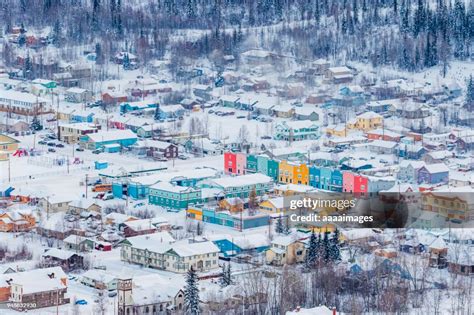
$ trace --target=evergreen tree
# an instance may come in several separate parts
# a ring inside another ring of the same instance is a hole
[[[59,20],[56,20],[56,21],[53,28],[52,35],[52,44],[56,46],[58,46],[60,45],[61,31],[61,26]]]
[[[313,268],[315,265],[319,257],[319,241],[316,235],[313,231],[310,237],[308,248],[306,252],[305,260],[305,264],[307,268]]]
[[[160,121],[160,108],[159,104],[158,104],[155,110],[154,116],[154,120],[158,121],[159,119]]]
[[[100,4],[100,0],[93,0],[93,4],[92,9],[93,7],[92,16],[92,30],[94,31],[98,31],[99,29],[99,24]]]
[[[290,234],[290,227],[289,218],[287,215],[285,218],[285,221],[283,225],[283,234],[288,235]]]
[[[280,215],[277,220],[275,228],[275,232],[278,234],[283,234],[284,232],[284,227],[282,219],[282,216]]]
[[[473,110],[474,108],[474,82],[473,75],[470,75],[469,79],[467,83],[467,87],[465,103],[467,108],[470,110]]]
[[[322,257],[325,263],[327,263],[329,262],[331,257],[330,254],[331,249],[329,237],[330,232],[325,230],[324,235],[322,242],[322,246],[323,257]]]
[[[130,63],[129,54],[127,53],[126,52],[123,58],[122,64],[124,69],[129,69],[130,67]]]
[[[196,272],[192,266],[189,270],[186,275],[186,285],[184,289],[184,298],[185,308],[186,314],[195,315],[200,314],[199,302],[199,298],[198,277]]]
[[[330,240],[330,260],[333,261],[337,261],[341,260],[340,250],[339,235],[339,231],[336,227],[336,229],[333,234],[331,239]]]
[[[31,129],[35,131],[39,131],[43,129],[43,125],[42,127],[41,123],[38,118],[36,114],[33,118],[31,125]]]
[[[28,53],[26,57],[24,62],[23,73],[23,77],[26,78],[31,78],[32,72],[32,65],[29,53]]]
[[[233,284],[231,266],[229,262],[228,264],[224,264],[222,267],[222,273],[220,281],[221,286],[225,287]]]

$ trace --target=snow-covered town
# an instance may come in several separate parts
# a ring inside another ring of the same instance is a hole
[[[0,314],[180,314],[269,314],[296,315],[381,314],[474,314],[474,1],[468,0],[368,0],[260,1],[70,0],[0,0]]]

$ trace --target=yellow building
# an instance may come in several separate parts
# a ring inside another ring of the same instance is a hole
[[[0,161],[8,159],[8,155],[14,153],[17,149],[18,151],[18,144],[21,142],[9,136],[2,134],[0,134]]]
[[[370,111],[362,114],[358,116],[354,119],[348,122],[346,127],[349,129],[357,129],[363,131],[367,131],[377,129],[383,126],[383,117],[375,112]]]
[[[271,213],[280,213],[285,212],[288,208],[284,203],[284,197],[276,197],[264,201],[259,204],[259,208],[262,212]]]
[[[325,130],[326,134],[331,136],[340,137],[346,137],[349,132],[344,124],[340,124],[338,125],[328,126]]]
[[[309,181],[309,170],[306,164],[299,164],[286,161],[282,161],[279,165],[279,180],[281,183],[292,184],[297,184],[308,185]]]
[[[435,212],[439,214],[440,216],[454,220],[464,221],[474,214],[474,200],[470,194],[471,193],[441,192],[429,192],[423,195],[422,200],[423,210]]]
[[[193,219],[197,220],[202,221],[202,209],[190,207],[186,210],[187,217],[193,218]]]
[[[292,264],[296,263],[303,262],[305,258],[305,244],[299,241],[294,240],[292,236],[279,236],[274,239],[271,243],[270,248],[266,252],[266,262],[269,264],[280,266],[287,264]]]

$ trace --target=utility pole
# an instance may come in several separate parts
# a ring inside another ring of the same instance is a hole
[[[86,174],[85,177],[85,197],[87,200],[88,186],[88,174]]]
[[[11,180],[11,155],[12,154],[8,153],[8,182],[12,181]]]

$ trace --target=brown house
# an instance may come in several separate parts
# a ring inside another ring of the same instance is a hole
[[[0,232],[21,232],[28,231],[34,228],[36,223],[35,218],[31,215],[27,214],[15,213],[4,213],[0,215]]]
[[[449,272],[461,275],[467,275],[465,276],[474,275],[474,252],[471,247],[463,245],[459,245],[452,248],[448,249],[448,268]]]
[[[148,140],[147,142],[146,140],[147,154],[148,156],[157,157],[163,157],[168,159],[172,159],[177,158],[178,154],[178,147],[174,144],[162,141],[152,140],[153,141]]]
[[[60,267],[67,272],[79,269],[83,269],[84,265],[83,261],[84,257],[78,254],[71,251],[63,250],[54,248],[47,250],[43,255],[42,253],[41,262],[42,266],[47,267]]]
[[[22,310],[36,308],[40,308],[66,304],[70,302],[69,298],[65,297],[67,290],[67,277],[63,270],[59,267],[53,267],[51,268],[37,269],[28,271],[1,275],[0,286],[0,301],[8,301],[13,302],[13,308],[17,310]]]
[[[112,105],[113,105],[128,101],[128,97],[126,94],[120,93],[110,92],[106,92],[102,94],[102,100],[105,104]]]

